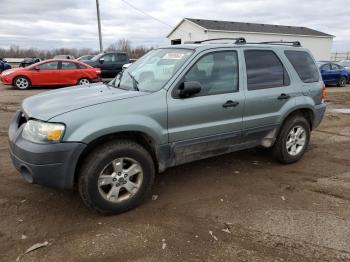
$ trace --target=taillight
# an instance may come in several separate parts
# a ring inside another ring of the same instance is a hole
[[[96,72],[97,74],[101,74],[101,70],[100,69],[96,69]]]
[[[321,99],[322,103],[325,102],[326,98],[326,87],[324,83],[323,82],[322,89],[322,94]]]

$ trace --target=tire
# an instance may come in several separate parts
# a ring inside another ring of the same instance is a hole
[[[21,90],[25,90],[30,88],[31,87],[31,83],[29,79],[26,77],[22,76],[18,76],[14,79],[13,83],[16,88]]]
[[[310,125],[308,121],[303,116],[298,114],[299,115],[294,115],[287,119],[281,129],[274,145],[272,148],[272,152],[275,158],[280,162],[286,164],[290,164],[300,160],[303,156],[306,150],[309,143],[310,137]],[[296,134],[298,129],[303,131],[302,135],[299,136]],[[304,137],[304,143],[302,146],[300,145],[303,139]],[[297,136],[293,137],[293,132]]]
[[[83,85],[90,84],[91,83],[90,79],[86,78],[82,78],[78,80],[77,84],[79,85]]]
[[[343,76],[343,77],[340,78],[337,85],[338,87],[342,87],[346,86],[347,82],[347,78]]]
[[[147,150],[135,142],[127,140],[117,140],[106,143],[97,148],[87,156],[80,169],[78,186],[80,195],[84,203],[90,208],[104,214],[118,214],[134,208],[141,204],[148,195],[152,186],[154,181],[155,171],[154,163],[150,155]],[[120,163],[124,163],[125,169],[119,170]],[[128,187],[130,191],[130,184],[133,193],[127,190]],[[129,175],[135,171],[136,175]],[[133,171],[123,173],[128,170]],[[130,161],[132,164],[128,166]],[[134,185],[138,185],[137,189]]]

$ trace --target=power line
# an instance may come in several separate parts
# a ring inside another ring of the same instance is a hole
[[[175,27],[171,25],[151,15],[142,10],[135,6],[131,4],[124,0],[120,0],[124,3],[130,7],[143,14],[157,21],[162,24],[167,26],[171,28],[173,28]],[[183,30],[179,30],[187,34],[189,34],[189,32]]]
[[[173,28],[173,26],[168,24],[165,22],[149,14],[133,5],[124,0],[120,0],[124,3],[130,7],[147,16],[167,26]]]

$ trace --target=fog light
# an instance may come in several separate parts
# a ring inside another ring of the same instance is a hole
[[[21,166],[21,172],[20,172],[22,177],[24,178],[26,182],[31,183],[31,184],[35,182],[34,181],[32,174],[31,176],[31,173],[27,167],[23,166]]]

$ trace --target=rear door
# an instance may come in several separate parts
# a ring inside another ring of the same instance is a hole
[[[338,65],[333,63],[331,63],[332,70],[334,77],[333,82],[334,80],[334,84],[338,84],[339,81],[341,77],[345,76],[344,75],[343,73],[344,73],[342,68]]]
[[[122,69],[123,65],[129,63],[128,58],[128,56],[126,54],[122,53],[118,53],[117,56],[117,60],[115,66],[115,70],[116,74],[120,72],[121,70],[122,72]]]
[[[290,74],[282,61],[283,57],[274,50],[248,48],[244,50],[246,74],[246,100],[243,119],[243,132],[245,142],[254,143],[258,143],[264,136],[278,125],[281,118],[282,108],[287,104],[295,105],[295,103],[292,98],[300,94],[300,90],[294,86],[290,80]]]
[[[38,70],[34,68],[33,67],[30,73],[30,79],[32,83],[32,85],[58,85],[58,67],[59,63],[56,61],[52,61],[50,62],[46,62],[39,65],[37,66]]]
[[[230,151],[235,145],[239,144],[241,138],[242,122],[242,117],[244,105],[244,93],[240,87],[238,55],[236,50],[214,51],[211,50],[199,55],[187,68],[179,78],[173,89],[168,91],[168,123],[169,141],[173,146],[175,154],[176,164],[182,163]],[[201,93],[185,98],[181,98],[176,95],[178,91],[182,86],[185,81],[196,81],[200,83],[202,87]]]
[[[59,64],[58,81],[60,85],[76,85],[81,76],[79,70],[78,64],[70,61],[61,61]]]

